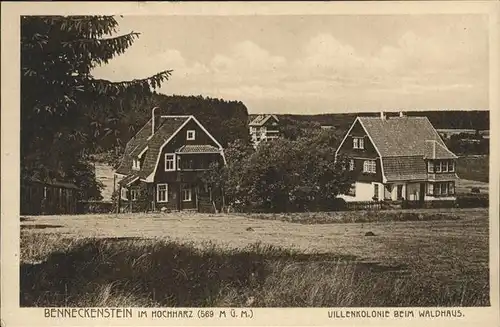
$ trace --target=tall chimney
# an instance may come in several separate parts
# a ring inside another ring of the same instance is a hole
[[[383,121],[384,119],[385,121],[386,115],[384,111],[381,111],[380,113],[380,117]]]
[[[402,111],[399,112],[399,117],[405,117],[405,113]]]
[[[151,136],[153,136],[155,131],[155,109],[159,109],[159,107],[153,107],[152,110],[152,131]]]

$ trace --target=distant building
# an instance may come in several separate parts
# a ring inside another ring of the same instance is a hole
[[[349,193],[341,196],[347,201],[380,201],[385,200],[396,201],[405,199],[412,201],[455,200],[456,165],[457,156],[449,150],[427,117],[407,117],[403,114],[399,117],[387,118],[384,112],[380,117],[357,117],[343,139],[336,153],[347,157],[349,161],[347,168],[355,174],[355,181]]]
[[[251,139],[255,147],[262,142],[278,138],[280,136],[279,119],[274,115],[259,115],[249,123]]]

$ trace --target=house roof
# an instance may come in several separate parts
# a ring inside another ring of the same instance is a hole
[[[379,153],[383,157],[388,157],[397,156],[401,157],[424,156],[428,151],[428,141],[432,141],[444,149],[447,149],[441,138],[430,122],[426,117],[394,117],[383,119],[376,117],[357,117],[372,140]],[[447,151],[440,151],[439,153],[449,156],[451,152]]]
[[[276,115],[259,115],[249,123],[249,126],[263,126],[272,116],[276,121],[280,121],[279,120]]]
[[[427,180],[427,174],[425,161],[423,160],[421,156],[408,156],[406,157],[382,157],[382,161],[384,172],[384,174],[388,181],[420,180]]]
[[[210,145],[184,145],[175,151],[177,152],[175,153],[220,153],[220,151],[217,147]]]
[[[138,179],[139,179],[139,175],[137,173],[132,173],[121,180],[120,179],[119,184],[123,186],[128,186],[134,182]]]
[[[148,148],[141,169],[138,174],[142,179],[150,175],[154,170],[161,146],[185,123],[192,117],[190,116],[161,116],[160,118],[159,126],[151,138],[152,119],[151,118],[127,144],[119,167],[116,172],[119,174],[128,175],[132,173],[132,162],[133,158],[138,156],[147,146]]]
[[[425,149],[424,158],[427,159],[452,159],[457,158],[457,156],[447,149],[442,143],[431,140],[433,141],[427,141],[425,145]]]

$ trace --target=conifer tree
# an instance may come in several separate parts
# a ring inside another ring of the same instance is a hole
[[[87,160],[89,154],[93,153],[101,138],[106,137],[118,137],[117,123],[123,113],[123,107],[110,105],[121,99],[141,99],[151,94],[154,89],[158,87],[172,75],[169,69],[150,77],[130,81],[116,82],[93,78],[92,69],[99,65],[107,64],[112,58],[125,52],[140,35],[136,32],[115,36],[119,24],[113,16],[23,16],[21,23],[21,179],[38,179],[47,181],[58,179],[74,182],[85,190],[86,197],[98,197],[98,189],[92,169]]]

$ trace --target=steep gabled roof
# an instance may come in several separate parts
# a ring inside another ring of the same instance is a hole
[[[278,123],[279,121],[279,120],[276,115],[273,115],[270,114],[266,115],[259,115],[253,120],[249,123],[249,126],[263,126],[272,116]]]
[[[117,174],[126,175],[128,179],[135,180],[139,178],[148,182],[153,178],[156,171],[162,149],[189,121],[193,120],[212,140],[219,148],[205,145],[199,146],[191,145],[182,147],[178,150],[186,152],[209,153],[220,153],[225,161],[223,150],[220,144],[205,128],[194,116],[158,116],[158,126],[152,136],[152,120],[148,121],[142,129],[127,143],[121,163],[116,172]],[[140,170],[133,170],[132,167],[133,158],[137,158],[144,155]]]
[[[145,153],[145,157],[138,175],[142,178],[146,177],[154,170],[161,146],[185,123],[192,117],[190,116],[161,116],[160,125],[151,138],[152,119],[150,119],[140,131],[127,143],[121,163],[116,172],[119,174],[128,175],[132,173],[132,160],[140,154],[147,147],[148,149]]]
[[[383,157],[400,157],[423,156],[427,153],[429,140],[435,142],[438,146],[447,150],[446,146],[439,135],[430,122],[426,117],[394,117],[383,119],[376,117],[359,117],[358,119],[372,140],[379,153]]]

